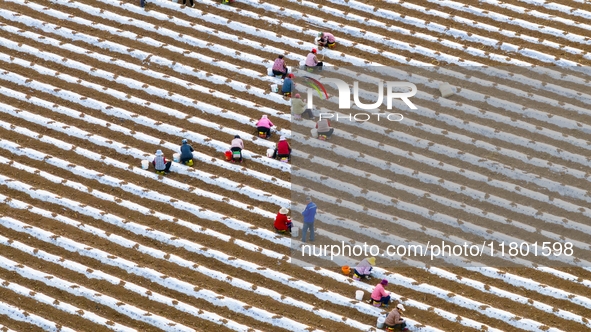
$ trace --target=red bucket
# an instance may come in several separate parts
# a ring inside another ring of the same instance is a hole
[[[233,157],[232,152],[230,151],[226,151],[225,153],[225,157],[227,161],[231,161]]]

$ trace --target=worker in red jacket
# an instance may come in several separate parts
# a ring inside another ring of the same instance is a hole
[[[291,232],[292,223],[291,221],[287,216],[288,212],[290,211],[286,208],[281,208],[275,219],[274,226],[275,230],[278,232],[283,233],[287,231]]]
[[[284,136],[281,136],[274,151],[272,158],[281,160],[281,159],[285,157],[288,158],[288,162],[290,160],[291,150],[291,148]]]

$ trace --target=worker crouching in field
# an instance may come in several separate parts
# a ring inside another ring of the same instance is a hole
[[[362,279],[360,278],[365,278],[369,279],[371,271],[375,265],[375,261],[376,261],[375,257],[369,257],[371,258],[366,258],[361,261],[354,270],[353,279],[358,280]]]
[[[273,157],[274,159],[278,159],[283,162],[286,158],[286,161],[290,161],[291,149],[291,148],[284,136],[281,136],[277,145],[276,149],[274,150]]]
[[[405,311],[403,304],[398,304],[387,316],[384,324],[386,328],[386,331],[394,331],[398,330],[403,331],[408,331],[408,327],[407,329],[405,320],[401,318],[401,312]]]
[[[282,89],[281,91],[283,95],[287,97],[291,97],[292,93],[292,92],[295,88],[295,82],[293,82],[294,77],[295,78],[294,74],[290,73],[286,77],[283,82]]]
[[[309,119],[314,119],[314,116],[311,109],[306,109],[306,105],[305,100],[301,100],[301,96],[298,92],[292,100],[291,98],[291,112],[295,121],[295,119],[301,119],[303,115],[304,116],[305,116]]]
[[[162,151],[157,149],[154,160],[152,162],[153,166],[155,167],[156,173],[163,175],[169,173],[172,162],[171,161],[167,161]]]
[[[318,137],[319,139],[324,140],[329,139],[332,135],[335,129],[331,127],[331,122],[327,119],[322,119],[317,122],[315,129],[316,128],[317,129]]]
[[[277,59],[274,62],[272,69],[273,74],[276,76],[281,76],[282,79],[285,79],[287,75],[288,70],[284,60],[283,61],[284,56],[283,55],[279,55]]]
[[[182,142],[180,149],[181,154],[180,155],[180,162],[188,166],[193,166],[193,157],[192,153],[194,150],[190,144],[189,146],[187,139],[183,139]]]
[[[256,123],[256,124],[258,135],[261,138],[267,139],[271,137],[271,128],[275,125],[269,120],[267,115],[262,115],[261,119]]]
[[[286,208],[281,208],[275,219],[274,226],[275,230],[279,233],[291,232],[292,225],[293,225],[291,221],[287,216],[288,212],[290,211]]]
[[[239,135],[235,135],[235,136],[231,143],[231,147],[230,149],[232,153],[232,162],[236,162],[237,161],[241,162],[243,161],[242,152],[243,147],[244,149],[244,144],[242,140]]]
[[[331,49],[335,48],[336,46],[336,40],[333,34],[326,32],[322,33],[321,31],[318,35],[318,46],[327,47]]]
[[[385,290],[385,288],[388,284],[388,280],[384,279],[378,284],[377,284],[373,291],[371,295],[370,304],[371,304],[377,307],[383,306],[385,307],[389,306],[389,304],[391,300],[390,293]]]
[[[307,56],[305,62],[305,66],[308,71],[322,70],[323,64],[323,62],[319,61],[316,55],[317,55],[317,51],[316,49],[312,49],[310,53]]]

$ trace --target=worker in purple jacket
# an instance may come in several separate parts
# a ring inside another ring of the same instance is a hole
[[[317,207],[310,197],[306,197],[307,204],[305,209],[302,213],[303,218],[302,237],[302,242],[306,242],[306,238],[308,230],[310,231],[310,241],[314,241],[314,226],[315,216],[317,211]]]

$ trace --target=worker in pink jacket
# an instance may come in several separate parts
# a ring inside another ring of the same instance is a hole
[[[239,152],[240,154],[239,162],[243,162],[242,149],[244,149],[244,145],[243,141],[240,137],[239,135],[235,135],[233,140],[231,142],[231,146],[230,150],[233,152]],[[234,159],[232,159],[232,162],[234,162]]]
[[[387,307],[389,304],[391,299],[390,294],[390,293],[385,290],[385,288],[388,284],[388,280],[384,279],[378,284],[377,284],[373,291],[371,295],[372,304],[376,305],[377,304],[381,304],[381,306]]]
[[[264,137],[262,138],[270,138],[271,136],[271,128],[275,125],[268,119],[267,115],[262,115],[261,119],[256,123],[257,130],[260,137],[260,133],[264,133]]]
[[[326,32],[320,32],[318,35],[318,46],[328,47],[332,49],[336,46],[336,40],[333,34]]]

